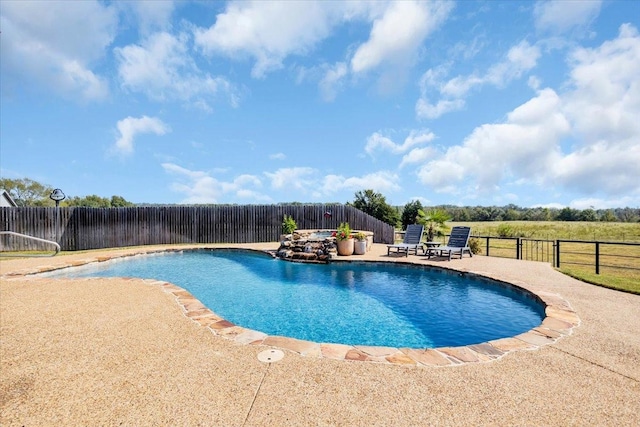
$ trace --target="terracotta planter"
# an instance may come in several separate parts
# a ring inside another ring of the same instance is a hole
[[[347,255],[352,255],[354,252],[354,239],[352,238],[350,239],[342,240],[336,242],[338,255],[349,256]]]
[[[366,253],[367,247],[367,243],[366,239],[361,241],[355,241],[354,246],[354,254],[359,255],[363,255]]]

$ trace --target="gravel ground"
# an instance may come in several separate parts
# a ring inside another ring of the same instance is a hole
[[[261,426],[268,425],[321,426],[494,425],[545,426],[640,426],[640,297],[585,284],[556,272],[548,264],[478,256],[451,261],[425,260],[419,256],[389,259],[384,245],[376,245],[364,258],[382,261],[410,261],[475,272],[522,284],[535,291],[559,294],[569,302],[582,321],[571,335],[535,350],[513,352],[495,361],[447,367],[406,366],[311,357],[287,351],[283,360],[268,365],[256,358],[267,346],[241,345],[221,337],[186,317],[174,297],[152,282],[135,279],[53,279],[20,275],[34,270],[139,251],[159,249],[154,247],[77,253],[53,257],[0,261],[0,425],[5,426],[110,426],[114,425],[159,426]],[[275,250],[277,243],[238,246]]]

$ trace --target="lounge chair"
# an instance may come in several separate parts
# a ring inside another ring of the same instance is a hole
[[[447,245],[431,248],[428,251],[428,258],[430,259],[432,255],[435,256],[448,256],[450,262],[453,254],[459,254],[461,259],[465,250],[472,257],[473,255],[469,246],[468,243],[471,231],[470,227],[458,226],[452,227],[452,230]]]
[[[388,249],[388,257],[393,251],[397,254],[403,254],[407,257],[411,251],[412,252],[417,255],[417,251],[421,246],[421,242],[424,226],[417,224],[412,224],[407,226],[404,238],[402,243],[390,245],[387,245]]]

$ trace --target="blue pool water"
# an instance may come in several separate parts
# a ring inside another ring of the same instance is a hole
[[[518,290],[483,279],[466,277],[443,270],[381,263],[334,263],[326,265],[293,263],[275,259],[262,253],[234,250],[197,250],[136,257],[62,270],[54,275],[68,277],[129,277],[152,278],[171,282],[187,290],[218,315],[238,325],[273,335],[287,336],[317,342],[418,348],[468,345],[519,334],[539,325],[544,316],[543,306]]]

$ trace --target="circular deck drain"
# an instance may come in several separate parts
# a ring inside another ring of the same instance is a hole
[[[269,363],[277,362],[277,361],[281,360],[284,356],[284,355],[283,351],[275,349],[269,349],[271,350],[266,350],[259,353],[258,356],[258,360],[262,362]]]

